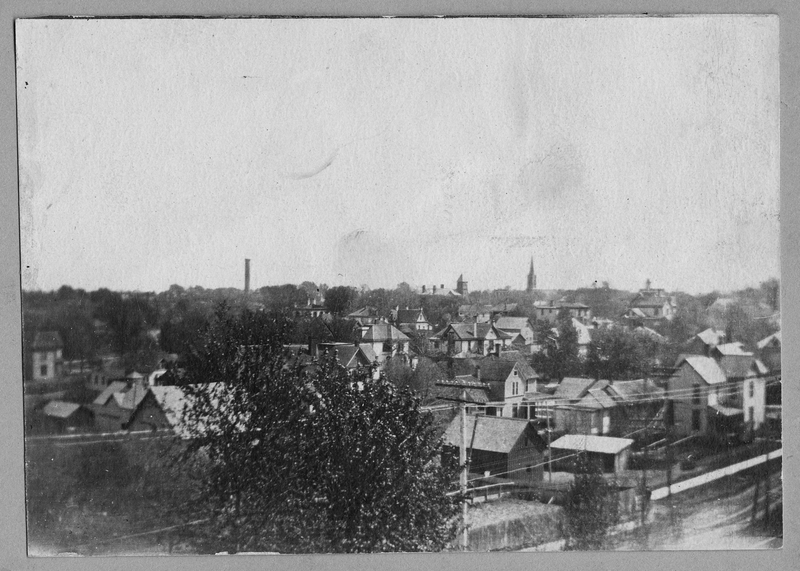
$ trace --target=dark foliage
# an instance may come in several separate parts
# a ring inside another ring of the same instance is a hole
[[[219,311],[206,336],[206,345],[189,373],[189,380],[216,383],[188,387],[191,405],[186,412],[186,427],[194,437],[187,453],[208,459],[200,503],[204,506],[211,521],[194,529],[198,544],[229,551],[332,552],[413,551],[442,549],[452,536],[456,499],[445,496],[453,474],[439,464],[439,443],[433,436],[431,418],[419,409],[419,402],[409,391],[400,390],[385,380],[372,381],[367,370],[350,373],[325,359],[314,376],[308,376],[297,366],[288,365],[282,346],[286,323],[247,312],[235,318]]]

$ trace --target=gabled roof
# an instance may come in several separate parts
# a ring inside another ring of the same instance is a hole
[[[408,341],[409,337],[392,325],[388,323],[374,323],[363,336],[361,340],[372,343],[391,341]]]
[[[63,348],[63,342],[59,332],[57,331],[37,331],[35,335],[32,347],[33,351],[41,351],[61,349]]]
[[[771,345],[774,346],[781,347],[781,331],[779,331],[761,340],[757,344],[757,349],[763,349]]]
[[[94,405],[105,406],[114,393],[123,392],[127,387],[127,383],[120,381],[113,381],[97,396],[93,402]]]
[[[664,394],[664,389],[660,388],[651,379],[639,379],[635,380],[612,381],[605,389],[610,395],[619,401],[628,403],[640,401],[646,401],[653,398],[661,398]]]
[[[713,329],[715,328],[709,328],[697,334],[696,337],[698,337],[702,340],[704,344],[712,346],[716,346],[721,344],[725,337],[724,331]]]
[[[359,365],[369,366],[372,362],[364,353],[361,346],[347,345],[334,347],[339,363],[346,368],[355,368]]]
[[[136,409],[138,406],[146,396],[149,389],[136,384],[124,392],[116,392],[113,394],[113,398],[118,406],[122,409],[131,411]]]
[[[80,404],[56,400],[52,400],[46,404],[42,411],[45,416],[56,418],[66,419],[82,407]]]
[[[416,309],[401,309],[397,310],[396,322],[399,324],[408,324],[417,323],[422,317],[422,321],[426,321],[422,308],[418,308]]]
[[[583,378],[565,377],[558,385],[553,397],[557,399],[578,400],[585,396],[591,386],[595,383],[594,379]]]
[[[697,373],[707,384],[712,385],[721,384],[726,382],[726,376],[724,372],[720,367],[716,360],[710,357],[694,355],[688,355],[683,357],[683,362],[694,369]]]
[[[509,453],[523,437],[527,436],[532,438],[540,451],[544,449],[543,442],[534,429],[527,420],[502,417],[479,415],[469,415],[467,419],[467,440],[472,449],[503,453]],[[452,446],[461,446],[461,418],[457,416],[450,424],[445,432],[444,439],[446,443]]]
[[[498,318],[495,322],[495,326],[502,330],[509,332],[518,332],[527,326],[533,328],[529,318],[523,317],[504,317],[506,316]]]
[[[590,389],[587,395],[577,403],[577,406],[601,409],[606,409],[615,407],[616,403],[606,392],[601,389]]]
[[[569,434],[561,437],[551,444],[551,448],[565,450],[612,454],[616,454],[624,450],[632,445],[634,441],[632,439],[590,435]]]

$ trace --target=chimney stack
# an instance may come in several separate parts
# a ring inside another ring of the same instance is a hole
[[[422,292],[423,294],[426,293],[426,286],[424,285],[422,285]]]
[[[245,259],[245,289],[244,287],[245,294],[248,294],[250,289],[250,259]]]

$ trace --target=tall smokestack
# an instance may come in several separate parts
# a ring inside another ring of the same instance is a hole
[[[245,259],[245,289],[244,287],[245,294],[248,294],[250,289],[250,259]]]

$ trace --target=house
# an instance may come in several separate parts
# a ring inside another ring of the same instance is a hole
[[[677,308],[675,298],[671,296],[667,296],[663,289],[651,288],[651,283],[648,278],[644,289],[639,290],[638,294],[629,302],[628,309],[622,317],[636,323],[643,324],[663,321],[664,320],[672,320],[675,316]]]
[[[512,336],[500,330],[493,323],[451,323],[444,329],[430,337],[435,349],[444,352],[449,355],[465,355],[469,354],[486,355],[492,352],[498,352],[505,347],[509,347]]]
[[[40,410],[43,417],[43,428],[46,433],[53,434],[60,434],[73,431],[90,431],[93,425],[93,415],[90,409],[83,405],[77,403],[67,402],[59,400],[51,400]]]
[[[781,370],[781,330],[761,340],[757,344],[757,353],[758,357],[764,364],[771,373],[779,373]]]
[[[741,435],[744,428],[756,430],[764,423],[766,411],[766,380],[764,375],[766,368],[750,354],[741,350],[740,344],[727,344],[728,346],[717,346],[716,358],[696,355],[683,355],[679,361],[676,372],[668,379],[668,391],[671,407],[667,420],[678,436],[705,435],[726,440],[735,435]]]
[[[554,405],[555,427],[559,432],[565,432],[571,434],[594,434],[605,435],[610,433],[612,429],[612,414],[617,405],[613,398],[603,390],[609,382],[601,380],[594,383],[577,402]]]
[[[523,345],[529,348],[533,346],[535,342],[535,329],[530,319],[525,317],[509,317],[503,316],[495,319],[494,323],[497,328],[513,336],[511,345],[517,344],[513,341],[519,336]]]
[[[591,321],[591,308],[584,304],[576,302],[568,302],[563,300],[555,301],[551,300],[549,301],[540,301],[534,302],[535,315],[537,320],[546,321],[551,323],[555,323],[558,317],[559,313],[563,310],[567,311],[571,317],[578,320],[582,323],[586,323]]]
[[[660,418],[665,402],[665,390],[661,388],[651,379],[638,379],[634,380],[613,380],[603,389],[615,401],[616,405],[611,411],[611,434],[627,434],[639,430]]]
[[[725,332],[714,328],[709,328],[697,334],[685,342],[682,348],[684,353],[698,355],[710,356],[713,349],[719,345],[723,344],[725,340]]]
[[[543,473],[544,453],[547,448],[546,444],[529,421],[521,419],[476,415],[468,415],[466,421],[466,433],[462,434],[462,420],[460,416],[456,416],[447,427],[444,436],[445,453],[456,454],[465,440],[470,472],[505,478],[524,485],[536,485],[542,481]]]
[[[428,332],[432,330],[432,326],[427,319],[422,308],[410,309],[407,307],[401,310],[398,305],[392,312],[392,320],[394,325],[400,329],[407,328],[415,332]]]
[[[98,395],[90,406],[90,408],[94,414],[95,427],[102,432],[113,432],[125,429],[133,413],[145,397],[149,389],[139,382],[130,385],[121,381],[113,381]]]
[[[109,363],[103,363],[100,367],[94,368],[87,377],[87,388],[97,391],[103,391],[112,381],[123,381],[125,378],[125,371],[122,367]]]
[[[458,311],[459,319],[464,322],[488,323],[491,322],[492,316],[492,306],[483,304],[463,304],[465,305],[460,305]]]
[[[378,321],[379,317],[376,308],[371,306],[366,306],[355,311],[347,315],[346,318],[355,321],[359,327],[369,327]]]
[[[569,434],[561,437],[552,443],[550,447],[554,457],[554,462],[561,458],[579,453],[585,453],[591,461],[596,460],[605,472],[618,473],[627,469],[631,445],[635,442],[632,439],[593,435],[577,434]]]
[[[61,376],[63,363],[63,351],[64,345],[59,331],[37,331],[35,335],[31,348],[32,369],[31,370],[31,380],[38,382],[45,382],[55,380]]]
[[[381,320],[374,324],[363,334],[360,345],[369,345],[375,354],[378,361],[382,363],[388,358],[398,354],[409,355],[410,338],[398,329],[385,321]]]
[[[487,403],[486,414],[517,418],[532,418],[531,411],[524,401],[524,394],[535,391],[538,375],[526,361],[501,359],[496,356],[490,356],[483,359],[476,359],[476,376],[480,381],[489,385],[491,402]]]
[[[323,305],[309,300],[306,306],[295,305],[294,310],[294,316],[298,318],[321,318],[327,320],[331,319],[332,316],[329,310]]]

